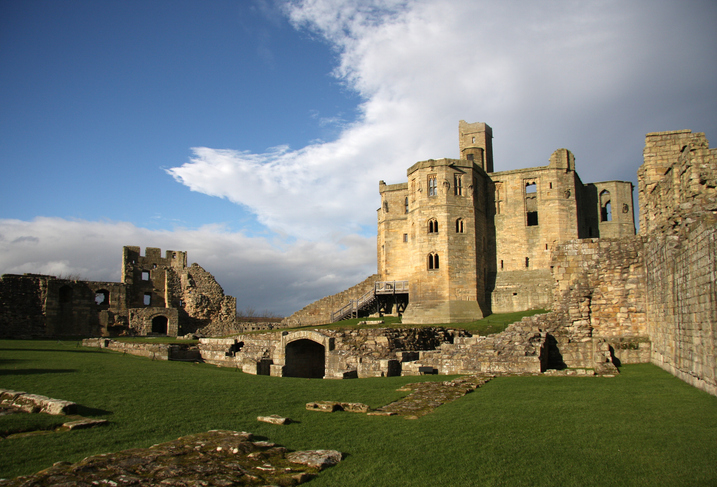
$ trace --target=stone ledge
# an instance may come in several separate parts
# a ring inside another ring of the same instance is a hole
[[[73,402],[69,401],[54,399],[41,395],[29,394],[24,392],[0,389],[0,405],[7,407],[13,407],[25,412],[32,413],[44,413],[54,415],[65,415],[76,414],[77,410],[77,404]]]

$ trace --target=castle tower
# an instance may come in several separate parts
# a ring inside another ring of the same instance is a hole
[[[408,184],[387,185],[380,183],[382,206],[378,211],[379,229],[378,247],[379,271],[382,280],[408,280],[410,291],[409,305],[403,315],[403,323],[439,323],[462,322],[479,319],[488,313],[485,306],[487,230],[486,215],[487,176],[480,166],[468,160],[443,159],[418,162],[408,169]]]
[[[468,123],[463,120],[459,121],[459,140],[460,158],[474,162],[487,173],[493,173],[492,129],[488,124],[479,122],[475,123]]]

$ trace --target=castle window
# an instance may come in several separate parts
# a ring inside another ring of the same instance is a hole
[[[527,180],[525,184],[525,199],[526,221],[526,226],[538,226],[538,212],[537,189],[537,185],[535,181]]]
[[[142,271],[141,276],[141,280],[144,281],[149,281],[150,275],[149,271]]]
[[[439,269],[439,257],[437,253],[430,253],[428,256],[428,270],[434,270]]]
[[[526,257],[525,260],[525,267],[528,268],[529,266],[530,260],[529,262],[529,257]]]
[[[601,221],[604,222],[608,222],[612,220],[611,210],[610,195],[609,191],[605,190],[600,193],[600,203],[601,209],[600,207]]]
[[[403,234],[403,242],[406,243],[408,242],[408,234]]]
[[[456,220],[456,233],[464,233],[464,223],[463,219],[460,218]]]
[[[432,175],[428,177],[428,195],[429,197],[436,196],[437,194],[437,182],[436,175]]]
[[[538,212],[536,211],[530,211],[528,212],[527,213],[527,226],[537,226],[538,224]]]
[[[462,187],[462,177],[459,175],[454,175],[454,191],[455,195],[460,196],[463,194]]]
[[[404,204],[405,209],[405,213],[408,213],[409,211],[409,201],[408,197],[405,197]]]
[[[109,291],[105,290],[98,290],[95,294],[95,301],[96,305],[101,306],[109,306],[110,303],[109,298]]]
[[[466,158],[469,161],[473,161],[474,159],[474,155],[472,154],[468,154],[467,153]]]
[[[472,143],[475,143],[475,137],[472,137]]]
[[[500,267],[502,271],[504,268],[504,262],[502,259],[500,262]]]
[[[151,303],[151,293],[145,293],[143,297],[143,303],[145,306],[149,306]]]
[[[428,233],[431,234],[437,234],[438,232],[438,224],[437,220],[431,218],[428,222]]]
[[[389,211],[389,206],[387,201],[384,201],[384,205],[383,203],[384,208],[384,212],[388,213]]]

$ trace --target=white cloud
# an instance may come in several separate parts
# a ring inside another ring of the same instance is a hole
[[[163,250],[187,250],[189,262],[196,262],[213,274],[226,293],[236,297],[239,309],[250,306],[258,311],[269,310],[286,316],[312,301],[346,288],[364,279],[375,271],[375,255],[375,239],[350,234],[336,243],[296,241],[291,244],[259,238],[249,238],[240,233],[227,232],[220,226],[206,226],[195,230],[153,231],[122,222],[93,222],[55,218],[37,218],[32,221],[0,219],[0,274],[29,273],[78,276],[90,280],[120,282],[122,245],[141,245],[144,253],[144,247],[158,247]]]
[[[194,191],[227,198],[250,209],[269,228],[288,235],[317,241],[331,235],[375,227],[374,209],[378,207],[377,182],[382,179],[389,183],[405,181],[405,169],[415,162],[431,158],[457,157],[457,120],[484,121],[493,126],[496,170],[545,165],[554,150],[564,146],[575,152],[582,180],[635,179],[645,132],[686,128],[703,131],[716,129],[707,106],[717,107],[712,87],[717,84],[714,63],[708,62],[717,45],[712,23],[716,9],[708,3],[640,2],[603,1],[599,2],[446,1],[442,0],[408,1],[304,0],[287,3],[286,11],[294,25],[319,35],[332,44],[340,56],[335,74],[363,98],[360,120],[346,126],[335,141],[314,143],[300,149],[276,148],[260,154],[198,148],[189,162],[168,172]]]

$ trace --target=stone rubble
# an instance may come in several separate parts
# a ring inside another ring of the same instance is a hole
[[[90,486],[94,485],[133,486],[161,485],[166,486],[204,486],[259,485],[292,486],[307,482],[325,468],[335,465],[341,461],[343,454],[334,450],[305,451],[288,453],[286,448],[264,441],[255,441],[252,433],[216,430],[180,438],[148,448],[126,450],[116,453],[91,456],[77,463],[58,462],[51,467],[32,475],[0,480],[0,487],[59,486]]]
[[[480,387],[491,380],[492,376],[466,376],[447,381],[430,381],[406,384],[398,391],[412,391],[406,397],[382,407],[377,408],[376,412],[385,415],[397,415],[404,416],[408,419],[416,419],[432,412],[441,405],[458,399]]]
[[[272,424],[281,425],[285,425],[290,424],[293,422],[290,418],[286,418],[278,415],[270,415],[268,416],[258,416],[256,421]]]

